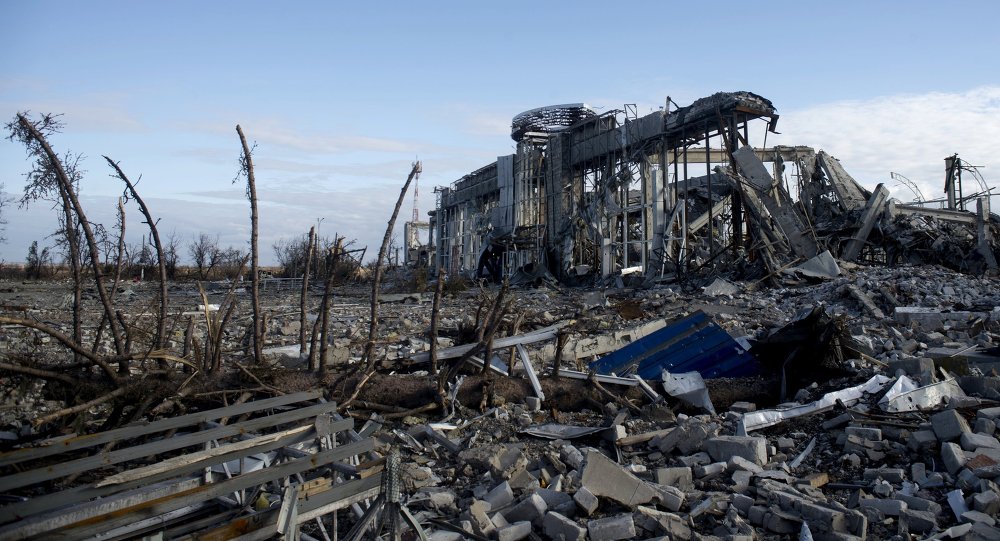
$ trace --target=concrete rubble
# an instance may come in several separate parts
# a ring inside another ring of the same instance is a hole
[[[581,104],[535,109],[515,118],[516,151],[442,189],[430,222],[410,224],[433,235],[428,246],[406,237],[417,268],[397,268],[386,276],[376,353],[380,371],[349,413],[370,422],[375,455],[399,453],[402,502],[433,539],[555,540],[1000,539],[1000,282],[995,271],[1000,218],[989,211],[989,196],[964,197],[954,188],[961,161],[947,161],[948,209],[892,201],[883,185],[870,192],[855,181],[832,155],[806,147],[753,148],[745,139],[747,121],[764,120],[772,131],[778,116],[768,100],[750,93],[721,93],[686,107],[639,117],[632,111],[598,114]],[[347,284],[335,290],[326,365],[332,370],[357,368],[369,326],[367,286]],[[5,450],[36,437],[29,414],[57,408],[39,387],[5,375],[0,376],[0,442]],[[267,292],[269,358],[274,369],[301,369],[296,293]],[[487,284],[467,290],[454,284],[476,278],[508,281],[512,308],[483,355],[471,354],[481,313],[498,289]],[[41,320],[58,319],[58,309],[29,284],[4,284],[1,301]],[[441,270],[450,278],[437,321],[440,335],[430,337],[431,309],[426,278]],[[436,410],[430,359],[431,340],[442,367],[456,362],[443,405]],[[0,348],[25,352],[38,345],[12,333],[0,333]],[[171,290],[194,314],[201,299],[193,286]],[[789,194],[784,167],[796,170],[797,200]],[[141,312],[149,286],[137,283],[134,313]],[[360,518],[360,505],[337,512]],[[705,175],[687,174],[698,162]]]

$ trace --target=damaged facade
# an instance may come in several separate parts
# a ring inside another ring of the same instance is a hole
[[[996,268],[998,216],[989,212],[989,191],[964,195],[961,188],[961,161],[956,156],[946,159],[946,208],[895,202],[881,183],[873,192],[862,187],[830,154],[807,147],[766,146],[767,134],[774,131],[779,117],[770,100],[748,92],[717,93],[684,107],[639,116],[634,105],[600,114],[583,104],[549,106],[520,113],[511,122],[517,153],[505,156],[436,191],[436,209],[430,213],[430,264],[449,273],[494,278],[537,277],[548,272],[565,283],[592,283],[593,279],[638,272],[650,279],[672,278],[725,266],[747,277],[766,276],[828,251],[841,260],[891,264],[928,262],[976,273]]]

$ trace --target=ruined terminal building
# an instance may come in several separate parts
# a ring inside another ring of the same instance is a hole
[[[960,253],[940,254],[940,258],[960,265],[996,268],[993,234],[998,222],[989,212],[988,197],[960,197],[944,209],[895,204],[881,184],[873,193],[860,186],[833,157],[808,147],[766,147],[767,135],[776,129],[778,114],[769,100],[749,92],[725,92],[700,99],[685,107],[676,107],[668,97],[667,108],[640,117],[634,105],[600,114],[583,104],[558,105],[530,110],[513,117],[512,132],[517,151],[466,175],[448,187],[436,189],[437,204],[429,219],[429,264],[452,275],[518,279],[552,275],[566,283],[582,283],[622,273],[655,279],[720,268],[764,276],[830,251],[836,258],[888,262],[924,258],[942,248],[932,246],[941,235],[950,234],[949,224],[971,229],[974,238],[955,248]]]

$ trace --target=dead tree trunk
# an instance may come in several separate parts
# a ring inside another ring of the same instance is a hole
[[[117,354],[121,357],[125,353],[120,329],[107,291],[103,282],[103,274],[100,263],[98,246],[91,226],[75,192],[72,183],[63,166],[61,161],[55,153],[42,133],[38,131],[35,125],[22,114],[18,114],[17,118],[21,126],[42,149],[50,162],[56,177],[62,188],[62,192],[69,201],[82,228],[87,242],[94,275],[95,284],[111,328]]]
[[[300,300],[300,327],[299,331],[300,351],[300,356],[306,353],[307,349],[307,334],[306,330],[307,318],[307,301],[311,264],[316,242],[315,225],[309,231],[307,250],[306,250]]]
[[[327,353],[329,346],[329,308],[330,295],[335,275],[334,271],[339,261],[342,248],[343,239],[335,235],[333,254],[331,256],[327,266],[329,271],[325,281],[323,298],[321,304],[320,323],[320,341],[319,360],[313,365],[314,357],[309,358],[311,362],[310,367],[313,371],[323,374],[325,372]]]
[[[63,201],[63,219],[65,223],[65,231],[73,282],[73,309],[72,320],[74,340],[81,345],[83,340],[82,325],[82,294],[83,284],[81,255],[76,225],[68,198],[64,194],[65,190],[60,183],[60,194]],[[80,362],[80,354],[74,354],[74,362]],[[97,346],[95,342],[95,352]]]
[[[107,156],[103,156],[109,165],[115,170],[116,174],[126,185],[128,191],[138,204],[150,230],[157,256],[160,287],[160,299],[156,333],[154,337],[154,349],[163,349],[168,306],[167,275],[163,249],[156,225],[156,220],[154,220],[147,206],[136,190],[134,185],[127,177],[116,162],[112,160]],[[162,362],[162,366],[166,366],[166,362]]]
[[[251,151],[241,127],[237,124],[236,129],[242,145],[241,166],[243,174],[247,176],[247,193],[251,206],[251,290],[253,317],[253,325],[252,342],[254,362],[260,362],[262,358],[263,341],[264,337],[259,296],[259,272],[258,267],[259,263],[258,244],[258,214],[254,172]]]
[[[384,271],[384,262],[389,246],[394,225],[408,188],[413,180],[418,177],[422,170],[421,162],[417,161],[413,165],[407,179],[402,188],[387,226],[375,266],[371,298],[369,334],[367,339],[363,356],[363,360],[366,364],[366,371],[371,371],[374,367],[374,353],[378,324],[379,292]]]

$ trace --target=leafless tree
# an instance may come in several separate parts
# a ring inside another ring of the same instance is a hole
[[[253,358],[254,362],[261,362],[264,334],[264,323],[261,311],[259,296],[259,287],[258,220],[257,198],[253,163],[252,158],[252,150],[248,144],[242,128],[237,124],[236,129],[240,139],[242,150],[240,158],[240,176],[245,176],[247,181],[246,193],[251,205],[251,292],[253,333],[252,334]]]
[[[62,201],[66,225],[67,239],[70,243],[71,253],[75,257],[81,252],[78,238],[69,231],[75,231],[75,223],[81,227],[86,242],[97,291],[109,323],[116,352],[120,355],[125,355],[123,336],[104,283],[96,237],[93,229],[77,196],[77,185],[80,175],[77,167],[78,157],[66,160],[71,166],[67,168],[48,142],[47,136],[57,132],[62,127],[54,115],[43,115],[37,120],[30,120],[26,113],[18,113],[14,121],[7,124],[10,139],[22,143],[26,148],[29,155],[35,158],[35,167],[27,175],[28,183],[25,189],[25,198],[30,199],[57,191]],[[73,264],[79,268],[82,259],[74,259]],[[79,303],[75,303],[79,312]]]
[[[188,246],[188,253],[197,270],[199,280],[206,280],[212,269],[218,263],[219,257],[218,235],[214,238],[206,233],[200,233]]]

